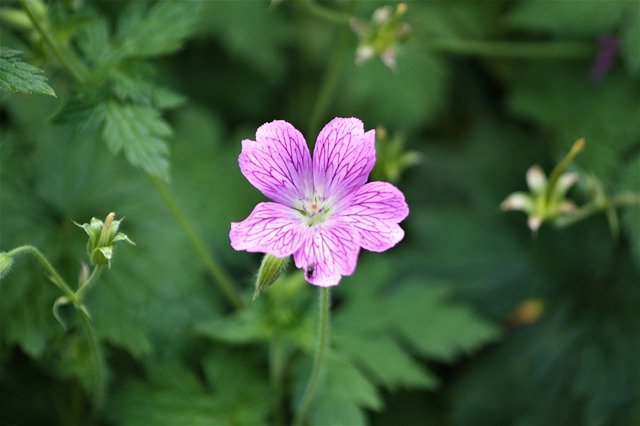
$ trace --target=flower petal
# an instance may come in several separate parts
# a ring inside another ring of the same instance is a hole
[[[371,251],[378,252],[384,251],[396,245],[404,236],[404,231],[397,224],[408,216],[409,209],[404,196],[398,188],[386,182],[371,182],[362,186],[346,200],[348,207],[337,214],[340,218],[353,226],[359,233],[361,247]]]
[[[249,182],[262,192],[266,196],[277,202],[287,205],[294,206],[296,200],[302,199],[312,186],[311,158],[308,147],[301,133],[286,121],[278,120],[260,126],[256,133],[256,141],[242,140],[242,151],[239,157],[239,164],[242,172]]]
[[[341,221],[333,221],[321,227],[309,229],[305,240],[299,250],[294,253],[295,266],[304,270],[306,280],[312,284],[325,287],[337,285],[342,276],[352,274],[356,266],[359,249],[358,234],[348,223]]]
[[[280,204],[267,202],[258,204],[252,212],[244,221],[231,224],[230,239],[232,247],[236,250],[245,250],[249,252],[258,252],[267,253],[279,257],[287,257],[300,248],[306,228],[299,213],[292,209]]]
[[[335,118],[324,127],[318,136],[313,154],[313,177],[315,190],[322,196],[341,198],[348,194],[365,183],[375,163],[375,129],[364,133],[363,124],[360,120],[353,118]]]

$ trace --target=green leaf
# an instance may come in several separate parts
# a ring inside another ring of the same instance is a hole
[[[34,93],[40,93],[56,97],[55,91],[46,83],[46,78],[42,75],[43,71],[33,66],[21,61],[19,57],[21,53],[18,51],[0,46],[0,91],[9,92]]]
[[[628,10],[624,16],[624,20],[621,30],[621,42],[622,54],[626,62],[627,67],[629,71],[637,76],[640,72],[640,7],[636,4],[632,2],[628,2]]]
[[[451,289],[444,286],[428,286],[422,283],[417,282],[413,285],[405,286],[395,294],[391,296],[389,301],[390,317],[400,333],[422,354],[430,358],[449,362],[461,355],[467,354],[481,346],[496,339],[499,335],[498,329],[492,324],[478,316],[466,305],[449,300],[452,294]]]
[[[202,30],[212,34],[219,40],[229,53],[233,57],[248,64],[251,68],[264,75],[271,81],[278,81],[286,70],[287,58],[284,50],[293,34],[290,26],[286,25],[286,18],[280,13],[276,13],[261,2],[206,2],[207,6],[203,12],[206,16],[202,21]],[[253,30],[260,27],[260,31]]]
[[[153,365],[148,366],[145,381],[133,380],[126,383],[117,391],[109,412],[109,417],[119,424],[189,425],[233,424],[244,425],[264,424],[268,413],[274,401],[274,396],[254,359],[240,354],[221,350],[217,353],[204,359],[203,366],[207,382],[203,384],[192,372],[177,364]]]
[[[149,173],[167,180],[169,171],[167,138],[172,134],[171,128],[161,117],[160,113],[154,108],[140,105],[126,104],[111,101],[106,106],[106,116],[102,134],[110,150],[114,153],[124,150],[125,156],[132,165],[142,168]]]
[[[508,14],[505,21],[508,26],[513,29],[541,31],[562,36],[573,36],[594,37],[616,29],[625,7],[625,1],[613,1],[543,2],[535,0],[518,1]]]
[[[637,267],[640,268],[640,205],[636,204],[622,207],[622,221],[623,229],[625,230],[630,242],[631,248]],[[634,159],[628,161],[621,174],[620,180],[616,188],[616,190],[629,196],[640,198],[640,155],[636,155]]]
[[[594,173],[607,184],[616,168],[616,163],[620,156],[635,144],[640,136],[640,131],[637,126],[630,126],[640,115],[640,108],[635,91],[628,89],[636,84],[619,70],[607,75],[602,82],[598,83],[589,80],[587,65],[547,64],[534,67],[514,66],[506,79],[512,87],[508,100],[509,108],[518,115],[528,118],[552,134],[560,152],[566,152],[576,139],[584,137],[586,141],[586,149],[576,158],[576,162]]]
[[[309,421],[311,425],[361,425],[367,423],[364,409],[370,409],[379,410],[382,406],[382,401],[379,393],[374,384],[357,368],[351,363],[338,357],[329,357],[325,365],[325,373],[322,378],[309,414]],[[299,399],[306,385],[311,367],[311,362],[299,363],[296,375],[295,392]]]
[[[201,9],[202,2],[185,2],[161,1],[156,3],[147,10],[144,2],[132,2],[127,12],[122,14],[122,18],[119,23],[114,49],[121,58],[136,57],[150,57],[168,54],[179,50],[187,37],[195,31],[197,19]]]

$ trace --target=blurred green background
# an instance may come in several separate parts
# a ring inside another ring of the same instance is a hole
[[[373,12],[392,1],[272,1],[142,2],[49,1],[37,17],[58,42],[85,64],[88,78],[75,78],[31,23],[16,18],[30,2],[2,1],[0,45],[22,51],[24,61],[42,69],[56,95],[2,93],[0,100],[1,145],[0,250],[7,251],[25,243],[39,247],[69,282],[76,283],[81,262],[87,262],[85,234],[73,225],[115,211],[137,246],[117,246],[113,264],[88,297],[87,304],[106,358],[107,393],[103,406],[91,400],[94,376],[89,348],[72,308],[62,310],[72,327],[65,333],[50,311],[59,294],[34,259],[20,256],[0,284],[0,424],[16,425],[43,424],[288,424],[307,378],[314,348],[317,288],[302,284],[302,272],[293,270],[256,302],[249,302],[260,255],[232,251],[228,238],[230,222],[243,220],[264,197],[245,180],[237,165],[241,139],[252,139],[261,123],[284,118],[303,132],[311,145],[320,126],[336,116],[359,117],[367,129],[379,127],[377,179],[392,180],[405,194],[411,210],[403,242],[385,254],[362,253],[355,273],[334,291],[331,356],[309,420],[310,424],[446,425],[640,425],[640,214],[637,204],[598,213],[562,229],[545,223],[535,236],[528,230],[524,214],[500,211],[499,204],[509,193],[526,190],[525,171],[535,163],[549,172],[581,136],[587,144],[570,169],[598,178],[604,194],[640,193],[640,4],[636,1],[410,1],[398,22],[411,25],[405,38],[390,41],[397,65],[392,70],[376,56],[358,67],[355,53],[361,41],[348,18],[371,24]],[[237,312],[224,296],[156,188],[168,189],[214,258],[227,270],[248,307]],[[590,200],[590,188],[579,183],[569,195],[580,205]],[[272,360],[285,359],[280,377]]]

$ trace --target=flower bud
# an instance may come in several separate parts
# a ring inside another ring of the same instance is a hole
[[[262,260],[255,283],[255,291],[253,297],[254,301],[260,294],[262,292],[272,285],[285,271],[290,257],[280,258],[266,253]]]
[[[359,38],[360,42],[356,52],[356,64],[361,65],[370,59],[377,55],[388,68],[395,69],[396,65],[396,53],[398,43],[404,40],[411,29],[410,25],[400,20],[407,10],[407,5],[404,3],[399,3],[394,12],[390,6],[386,6],[376,9],[368,22],[357,19],[351,19],[350,24],[352,29]]]
[[[104,222],[96,218],[92,218],[90,222],[81,225],[76,223],[76,225],[84,229],[89,236],[89,240],[87,246],[87,250],[92,264],[99,265],[106,265],[110,267],[111,260],[113,255],[113,247],[116,242],[123,240],[130,244],[135,245],[126,235],[117,231],[122,220],[114,220],[116,214],[112,212],[107,215]]]

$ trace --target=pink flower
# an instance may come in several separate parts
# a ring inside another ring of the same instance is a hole
[[[355,269],[360,248],[380,253],[392,247],[405,236],[398,223],[407,217],[409,210],[402,193],[394,186],[385,182],[366,182],[375,162],[375,130],[364,132],[363,123],[356,118],[335,118],[324,127],[318,136],[312,160],[307,144],[301,133],[286,121],[278,120],[263,125],[256,131],[256,141],[244,140],[239,160],[240,169],[250,183],[275,202],[260,202],[244,221],[231,224],[230,238],[233,249],[266,253],[279,257],[293,256],[296,267],[304,269],[307,282],[320,286],[332,286],[338,284],[342,276],[351,275]]]

